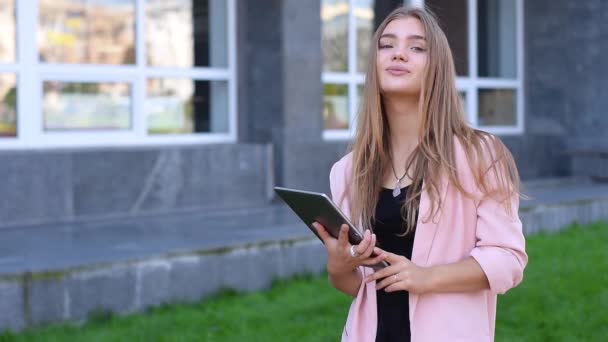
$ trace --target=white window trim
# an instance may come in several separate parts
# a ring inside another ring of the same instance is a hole
[[[468,46],[469,62],[468,66],[469,76],[465,77],[461,76],[457,77],[457,89],[462,92],[466,93],[466,108],[467,118],[471,126],[475,127],[496,135],[520,135],[524,133],[524,101],[523,72],[524,54],[523,31],[523,0],[515,0],[516,12],[516,42],[517,52],[516,59],[517,77],[513,79],[478,77],[477,25],[477,0],[468,0],[467,4],[468,8]],[[478,123],[478,89],[510,89],[515,90],[516,102],[516,124],[513,126],[483,126]],[[424,0],[413,0],[419,6],[424,6]]]
[[[16,20],[17,57],[15,63],[7,64],[0,64],[0,72],[15,73],[17,80],[17,138],[5,137],[0,138],[0,149],[61,148],[167,145],[211,143],[232,143],[237,141],[237,114],[236,55],[236,15],[235,0],[227,0],[227,67],[223,68],[198,67],[189,69],[173,68],[154,68],[145,66],[145,43],[144,38],[145,0],[135,0],[135,30],[136,60],[135,64],[126,66],[52,64],[39,62],[36,38],[38,23],[38,4],[37,0],[19,1],[15,0]],[[161,135],[147,135],[144,105],[146,93],[145,80],[149,77],[170,77],[212,81],[217,80],[226,81],[228,85],[228,110],[229,122],[228,133],[208,133]],[[42,128],[42,83],[47,80],[86,82],[128,82],[131,86],[131,128],[123,131],[94,131],[44,132]]]
[[[357,90],[358,86],[363,85],[365,76],[364,73],[358,72],[357,65],[357,54],[356,19],[354,15],[354,9],[356,4],[356,0],[348,0],[349,10],[348,20],[347,47],[347,51],[348,59],[346,72],[322,72],[322,80],[323,84],[329,83],[334,84],[347,85],[348,89],[348,102],[349,124],[349,129],[331,130],[323,129],[323,140],[343,140],[351,138],[352,131],[354,132],[356,124],[356,116],[358,105],[357,96],[358,98]]]
[[[469,77],[457,77],[456,83],[458,91],[466,93],[466,103],[465,107],[468,121],[473,127],[481,129],[497,135],[523,135],[525,128],[524,121],[524,49],[523,34],[524,30],[523,15],[523,0],[516,0],[516,13],[517,79],[489,78],[478,78],[477,53],[477,0],[468,0],[468,31]],[[478,90],[486,88],[497,89],[513,89],[516,93],[516,126],[478,126]],[[349,57],[349,69],[347,73],[323,73],[322,79],[323,83],[349,84],[349,106],[351,122],[349,130],[324,130],[323,135],[324,140],[346,140],[352,138],[355,130],[353,119],[356,115],[356,85],[362,84],[365,75],[356,73],[356,66],[352,69],[351,60],[356,52],[351,40],[356,39],[354,31],[353,9],[354,1],[350,0],[349,33],[348,53]],[[419,7],[424,7],[425,0],[404,0],[404,4]]]

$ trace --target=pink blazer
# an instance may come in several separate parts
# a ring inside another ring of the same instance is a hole
[[[494,341],[497,296],[516,286],[522,281],[524,269],[528,261],[521,222],[518,216],[519,199],[514,196],[512,200],[515,209],[513,215],[509,215],[502,205],[489,198],[481,198],[460,143],[456,139],[455,146],[458,173],[463,186],[479,195],[472,199],[463,195],[445,179],[441,191],[444,199],[441,211],[432,220],[427,220],[430,201],[426,192],[421,193],[419,213],[411,261],[420,266],[429,266],[456,262],[471,256],[480,264],[489,281],[490,289],[481,291],[465,293],[432,293],[420,295],[409,294],[409,311],[412,342],[467,341]],[[377,321],[375,282],[367,284],[362,283],[356,297],[351,304],[342,336],[342,342],[370,342],[375,340]],[[352,167],[352,155],[348,154],[334,164],[329,175],[332,198],[350,218],[349,200],[345,193]],[[361,266],[360,271],[365,277],[374,271],[370,268]]]

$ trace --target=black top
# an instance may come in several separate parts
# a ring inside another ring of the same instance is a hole
[[[404,201],[407,188],[401,188],[401,194],[395,198],[392,194],[392,189],[382,189],[376,209],[376,221],[372,223],[373,230],[377,238],[377,245],[384,250],[396,254],[402,255],[411,260],[415,230],[405,236],[400,236],[404,230],[404,222],[401,216],[401,207]],[[408,291],[386,292],[382,289],[377,291],[377,312],[378,320],[376,342],[395,341],[403,342],[410,341],[409,296]]]

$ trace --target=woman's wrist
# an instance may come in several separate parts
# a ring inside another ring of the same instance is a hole
[[[426,268],[425,272],[427,273],[424,278],[426,279],[425,292],[463,292],[483,290],[488,289],[489,285],[485,274],[477,262],[471,257],[454,263],[436,265]]]
[[[344,293],[353,297],[357,295],[359,288],[361,284],[362,278],[357,269],[350,269],[346,268],[332,269],[328,268],[328,276],[329,280],[333,287]]]
[[[437,292],[437,288],[439,283],[441,269],[435,266],[431,266],[429,267],[424,268],[424,272],[426,273],[425,279],[426,277],[426,283],[424,292]]]
[[[356,268],[344,267],[338,267],[331,265],[327,265],[328,274],[332,277],[341,277],[339,276],[349,275],[353,273],[357,270]]]

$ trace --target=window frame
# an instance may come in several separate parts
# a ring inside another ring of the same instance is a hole
[[[328,84],[334,84],[347,85],[348,91],[348,103],[349,129],[323,129],[323,139],[328,140],[341,140],[351,138],[351,134],[355,131],[356,121],[356,115],[358,107],[358,86],[364,85],[365,74],[358,71],[357,64],[357,48],[356,44],[357,40],[356,17],[355,19],[354,11],[356,0],[347,0],[349,8],[347,26],[347,72],[322,72],[322,85]]]
[[[502,78],[482,77],[478,75],[477,17],[477,0],[467,0],[468,11],[467,15],[468,53],[468,76],[457,76],[456,83],[457,90],[466,94],[465,105],[467,119],[472,127],[484,130],[497,135],[521,135],[525,132],[524,81],[524,23],[523,0],[515,0],[516,26],[516,79]],[[357,86],[363,84],[365,75],[357,72],[356,67],[356,53],[355,38],[356,30],[353,11],[354,0],[349,0],[348,57],[348,73],[333,73],[323,72],[322,78],[323,84],[330,83],[348,84],[349,94],[349,130],[324,130],[323,135],[324,140],[342,140],[352,138],[355,130],[355,118],[357,114]],[[478,93],[479,89],[511,89],[515,91],[516,111],[515,116],[516,124],[511,126],[479,126],[478,121]],[[404,0],[405,5],[421,7],[425,6],[425,0]]]
[[[15,1],[16,31],[16,54],[14,63],[0,63],[0,73],[14,73],[17,79],[17,137],[0,137],[0,149],[105,147],[122,146],[173,145],[207,143],[233,143],[237,141],[237,124],[236,4],[235,0],[221,1],[227,5],[227,62],[225,67],[209,67],[173,68],[147,66],[145,46],[145,0],[134,0],[135,10],[135,63],[131,65],[105,65],[83,64],[46,63],[39,60],[37,40],[39,0]],[[146,93],[146,79],[156,77],[179,78],[207,81],[227,81],[228,97],[228,133],[155,134],[148,134],[145,109]],[[118,131],[103,130],[63,131],[59,132],[43,131],[42,89],[44,81],[75,82],[127,82],[131,89],[131,129]]]
[[[457,88],[466,94],[466,106],[467,118],[469,122],[473,127],[481,129],[497,135],[520,135],[524,133],[524,101],[523,72],[524,54],[523,31],[523,0],[515,0],[516,26],[515,38],[516,40],[516,76],[513,80],[509,78],[481,77],[478,74],[478,67],[477,24],[478,20],[477,5],[477,0],[467,0],[468,12],[468,47],[469,61],[468,60],[469,76],[457,76]],[[478,112],[478,93],[480,89],[510,89],[515,91],[516,111],[515,115],[516,123],[514,126],[482,126],[478,124],[479,113]],[[413,0],[417,2],[424,2],[424,0]]]

